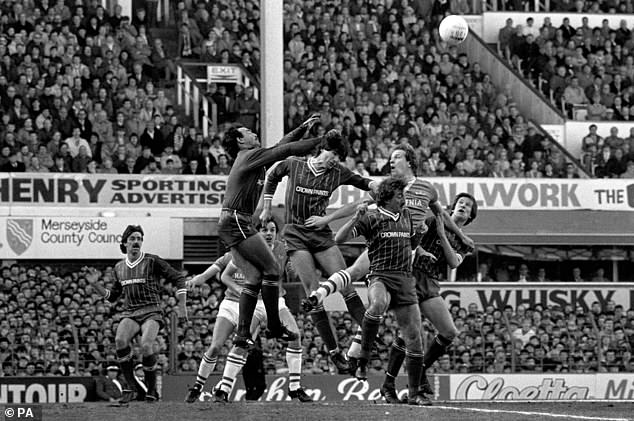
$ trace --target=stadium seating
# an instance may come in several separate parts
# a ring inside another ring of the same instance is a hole
[[[551,22],[550,17],[541,28],[535,28],[530,17],[524,22],[514,22],[508,18],[505,27],[499,30],[499,52],[508,58],[521,74],[540,89],[569,119],[582,120],[627,122],[632,119],[631,108],[634,91],[632,84],[632,60],[628,53],[632,46],[631,31],[623,20],[619,27],[611,27],[606,19],[602,27],[590,27],[586,17],[583,26],[574,28],[565,22]],[[595,131],[584,138],[581,154],[578,158],[590,175],[600,178],[632,178],[632,172],[626,172],[630,160],[634,166],[630,133],[599,133]],[[604,146],[603,139],[609,137],[613,140]]]
[[[631,348],[634,344],[634,311],[607,302],[605,308],[592,306],[592,315],[572,306],[543,308],[538,305],[531,309],[524,306],[501,308],[487,307],[483,312],[471,307],[450,309],[460,333],[449,353],[434,366],[434,372],[512,372],[575,372],[630,371],[634,369]],[[75,375],[88,376],[115,361],[114,337],[120,308],[101,299],[85,282],[83,270],[67,271],[46,266],[28,266],[15,264],[1,269],[0,310],[0,375]],[[215,282],[193,290],[188,296],[190,323],[177,329],[178,345],[175,370],[182,372],[195,371],[203,353],[211,341],[213,325],[223,293],[221,285]],[[330,373],[334,371],[323,342],[309,319],[304,314],[297,314],[297,321],[302,333],[305,373]],[[377,360],[375,372],[380,372],[378,361],[386,362],[388,350],[398,330],[394,317],[390,315],[384,319],[373,360]],[[286,368],[282,344],[261,338],[267,373],[282,373]],[[334,312],[333,319],[340,346],[346,350],[356,330],[356,324],[347,313]],[[168,360],[169,339],[164,332],[157,340],[160,364],[165,372],[169,369]],[[168,284],[163,296],[168,317],[176,303],[174,289]],[[231,343],[227,340],[216,369],[221,372]],[[108,283],[111,279],[111,268],[104,268],[100,282]],[[433,327],[427,326],[428,335],[426,342],[432,339]]]
[[[526,131],[526,123],[514,109],[513,101],[493,86],[488,76],[454,49],[438,42],[426,29],[431,21],[418,18],[424,11],[404,9],[397,1],[388,9],[354,5],[340,11],[328,2],[317,1],[309,11],[301,0],[285,5],[285,120],[287,129],[303,121],[312,111],[322,113],[323,129],[340,128],[354,145],[348,167],[376,175],[386,170],[386,159],[392,146],[406,141],[416,148],[422,175],[563,177],[563,173],[545,171],[552,151],[548,143],[535,138],[525,143],[526,136],[539,137]],[[220,131],[205,139],[190,126],[174,102],[175,65],[167,42],[153,38],[148,15],[137,10],[130,21],[119,16],[104,17],[80,25],[71,24],[58,35],[58,27],[43,24],[57,15],[78,13],[75,9],[51,10],[38,10],[42,20],[10,21],[0,43],[6,82],[1,105],[5,111],[0,131],[0,171],[141,173],[226,174],[228,168],[221,143],[224,124],[236,122],[256,127],[258,102],[245,90],[217,89],[212,96],[220,106]],[[210,3],[181,2],[176,20],[177,57],[238,63],[257,76],[259,69],[258,2],[246,0],[244,10],[232,11],[228,0]],[[85,17],[105,13],[101,8],[78,8]],[[451,5],[462,13],[470,8],[464,1]],[[445,10],[433,10],[430,20],[436,21]],[[73,138],[72,128],[79,123],[80,134]],[[337,15],[337,26],[329,17]]]

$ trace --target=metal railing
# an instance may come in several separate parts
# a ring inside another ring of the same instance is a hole
[[[550,11],[550,0],[523,0],[521,5],[522,7],[518,10],[512,9],[518,12],[546,12]],[[507,0],[482,0],[482,11],[501,11],[512,10],[507,7],[507,3],[511,3]],[[477,9],[473,9],[474,11]]]

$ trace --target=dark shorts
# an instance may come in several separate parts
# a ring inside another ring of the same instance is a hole
[[[160,331],[165,325],[163,312],[155,307],[151,307],[149,308],[143,308],[132,311],[127,311],[122,314],[122,319],[127,318],[132,320],[141,326],[148,320],[154,320],[158,322]]]
[[[296,224],[288,224],[284,226],[283,235],[285,242],[286,251],[289,252],[301,250],[305,250],[314,253],[324,251],[335,246],[335,242],[333,238],[333,234],[329,227],[318,231],[306,228]]]
[[[367,282],[368,286],[372,285],[373,283],[380,282],[383,284],[389,293],[391,298],[390,300],[389,309],[402,306],[406,306],[418,303],[415,285],[415,281],[411,274],[406,272],[378,272],[369,274]]]
[[[430,277],[425,274],[422,269],[414,267],[413,272],[414,278],[416,282],[416,293],[418,298],[418,302],[421,303],[429,299],[441,296],[440,295],[440,286],[438,280]]]
[[[218,235],[227,248],[232,248],[248,238],[258,233],[253,223],[253,216],[233,210],[227,209],[222,209],[219,220]]]

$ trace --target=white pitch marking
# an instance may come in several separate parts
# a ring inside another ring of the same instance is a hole
[[[503,413],[520,415],[541,416],[556,418],[601,421],[631,421],[631,419],[625,418],[610,418],[576,415],[559,414],[538,412],[526,411],[502,410],[492,409],[474,408],[462,407],[440,406],[435,405],[429,408],[435,408],[459,411],[493,413]]]

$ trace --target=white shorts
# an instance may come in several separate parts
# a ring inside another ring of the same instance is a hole
[[[254,315],[254,319],[257,319],[261,325],[266,325],[267,321],[267,316],[263,301],[259,298]],[[284,297],[279,297],[278,302],[278,307],[280,311],[284,309],[288,310]]]
[[[234,326],[238,326],[239,316],[239,303],[236,301],[226,299],[221,302],[217,316],[218,317],[222,317],[231,322]],[[258,299],[253,318],[263,325],[266,325],[267,321],[267,316],[263,301]],[[279,297],[278,305],[280,310],[284,309],[288,309],[284,297]]]
[[[239,303],[236,301],[226,299],[221,302],[217,316],[224,318],[231,322],[234,326],[238,326],[239,316]],[[258,301],[254,314],[254,318],[258,320],[266,320],[266,312],[262,301]]]

